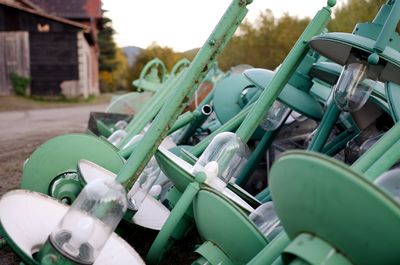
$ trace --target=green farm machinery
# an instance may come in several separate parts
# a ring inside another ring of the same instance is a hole
[[[61,135],[36,148],[24,164],[20,189],[6,193],[0,201],[0,232],[2,245],[9,245],[24,264],[162,264],[168,251],[180,251],[178,242],[186,243],[188,233],[193,233],[201,240],[192,246],[196,256],[190,264],[329,265],[400,264],[400,255],[396,243],[400,236],[396,231],[400,224],[400,171],[397,166],[400,159],[400,127],[397,122],[400,116],[400,39],[398,26],[400,18],[400,1],[392,0],[383,5],[372,22],[357,24],[352,34],[326,32],[336,1],[330,0],[316,14],[280,66],[275,69],[262,69],[240,64],[224,74],[218,69],[217,59],[245,17],[252,0],[233,0],[203,46],[192,61],[181,60],[168,77],[162,62],[157,58],[148,63],[134,84],[146,93],[127,94],[114,99],[107,110],[115,116],[107,122],[99,116],[90,118],[95,133]],[[136,228],[143,229],[143,233],[154,237],[145,254],[140,256],[134,248],[124,240]],[[205,86],[207,92],[201,97],[197,96]],[[124,104],[130,108],[132,112],[121,110]]]

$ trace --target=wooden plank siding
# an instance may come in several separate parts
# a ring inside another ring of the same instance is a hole
[[[30,93],[35,96],[52,97],[57,97],[61,95],[61,83],[73,80],[79,83],[79,68],[77,34],[83,29],[38,15],[21,11],[17,9],[4,5],[0,5],[0,32],[7,34],[8,32],[25,31],[28,44],[28,53],[30,56],[26,65],[30,71],[28,75],[31,79],[31,86]],[[1,54],[1,51],[4,46],[0,41],[0,74],[3,71],[1,66],[4,61]],[[18,54],[19,52],[11,50],[8,53]]]
[[[74,80],[79,80],[77,41],[77,33],[61,33],[57,32],[39,33],[35,32],[30,34],[31,73],[32,80],[31,81],[31,94],[38,96],[48,96],[52,97],[61,95],[61,83],[65,81]]]
[[[14,94],[14,92],[10,78],[10,74],[15,73],[21,75],[21,76],[30,77],[30,64],[29,43],[29,39],[28,32],[23,32],[0,32],[0,95],[10,95]]]

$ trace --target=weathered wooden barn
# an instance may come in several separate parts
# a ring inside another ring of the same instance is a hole
[[[98,51],[96,38],[97,34],[96,25],[92,25],[94,19],[88,18],[90,14],[86,18],[68,19],[57,15],[48,7],[58,3],[57,8],[61,8],[60,2],[53,0],[47,1],[9,0],[0,0],[0,95],[8,95],[13,94],[10,78],[12,72],[31,78],[29,93],[34,96],[47,97],[53,97],[64,96],[68,98],[79,97],[86,97],[99,94],[98,75]],[[62,1],[66,10],[70,3],[82,3],[82,1],[72,0],[74,1]],[[46,2],[51,4],[45,6]]]

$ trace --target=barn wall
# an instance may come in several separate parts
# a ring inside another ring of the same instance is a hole
[[[21,76],[28,77],[30,76],[29,39],[28,32],[21,32],[0,32],[0,94],[1,96],[14,94],[14,90],[11,81],[10,77],[13,72]],[[28,95],[29,93],[29,87],[28,89]]]
[[[78,62],[77,41],[77,33],[67,33],[49,32],[47,33],[30,33],[30,47],[31,61],[30,65],[32,81],[31,82],[31,94],[39,96],[57,96],[61,94],[61,84],[66,81],[69,81],[71,86],[75,82],[79,82]]]
[[[29,31],[29,43],[30,63],[28,67],[30,67],[31,87],[31,95],[50,97],[60,96],[62,91],[62,87],[70,90],[79,85],[79,71],[78,54],[77,35],[80,29],[72,26],[55,21],[33,14],[28,13],[6,6],[0,5],[0,31],[6,32],[15,31]]]

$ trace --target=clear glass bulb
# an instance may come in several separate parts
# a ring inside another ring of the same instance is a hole
[[[80,247],[89,240],[94,230],[94,224],[93,219],[88,217],[84,217],[79,221],[77,225],[72,231],[70,240],[64,243],[62,247],[63,250],[74,256],[78,256]]]
[[[142,203],[150,191],[160,175],[161,171],[156,160],[153,156],[145,168],[140,175],[135,183],[131,189],[128,193],[128,205],[131,210],[138,211]]]
[[[79,264],[92,264],[96,259],[110,236],[120,221],[127,208],[127,202],[125,189],[115,180],[101,178],[92,181],[86,185],[49,237],[51,243],[60,253]]]
[[[207,181],[209,185],[211,180],[216,183],[221,179],[226,185],[229,181],[233,182],[239,174],[248,158],[249,153],[247,145],[243,143],[237,135],[231,132],[223,132],[214,137],[214,138],[193,167],[192,173],[195,174],[199,172],[205,172],[207,176]]]
[[[282,230],[283,228],[274,208],[273,202],[266,202],[261,205],[254,210],[249,216],[250,220],[256,225],[262,234],[266,237],[269,242],[273,240]]]
[[[333,98],[338,107],[343,111],[349,112],[353,112],[358,110],[365,104],[369,97],[375,84],[378,77],[377,74],[370,70],[369,64],[366,60],[362,60],[351,54],[348,61],[343,69],[338,81],[334,88]]]
[[[400,168],[397,168],[390,170],[380,175],[374,182],[375,185],[379,187],[392,197],[396,202],[400,203]]]
[[[266,131],[273,131],[280,127],[291,111],[291,109],[284,104],[279,101],[280,100],[275,100],[273,104],[269,110],[266,116],[261,123],[260,126],[262,128]]]

